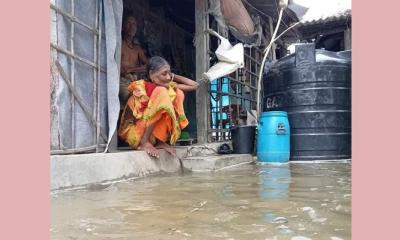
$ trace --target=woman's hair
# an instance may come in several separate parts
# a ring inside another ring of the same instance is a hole
[[[159,56],[155,56],[150,58],[147,65],[147,69],[146,73],[147,75],[147,79],[150,80],[150,72],[154,72],[158,71],[162,67],[169,64],[165,59]]]

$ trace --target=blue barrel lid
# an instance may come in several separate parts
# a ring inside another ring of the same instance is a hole
[[[287,117],[287,112],[283,111],[266,111],[268,112],[263,112],[261,113],[261,117],[277,116]]]

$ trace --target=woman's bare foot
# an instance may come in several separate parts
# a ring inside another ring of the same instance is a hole
[[[143,150],[147,152],[151,157],[159,158],[160,154],[159,156],[159,151],[149,142],[144,142],[146,143],[141,143],[139,147],[138,148],[139,150]]]
[[[168,144],[164,142],[158,141],[157,145],[155,146],[158,148],[164,149],[169,153],[174,156],[176,155],[176,151],[175,148]]]

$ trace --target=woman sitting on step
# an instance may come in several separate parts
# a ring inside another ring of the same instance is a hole
[[[164,58],[156,56],[150,59],[147,66],[147,79],[132,82],[128,87],[130,96],[124,108],[118,132],[119,137],[127,142],[132,148],[146,151],[150,156],[158,158],[159,154],[158,148],[162,148],[174,155],[176,150],[167,143],[168,139],[173,146],[179,137],[182,129],[186,127],[189,123],[185,115],[183,106],[184,96],[184,92],[197,90],[198,83],[188,78],[171,73],[170,65]]]

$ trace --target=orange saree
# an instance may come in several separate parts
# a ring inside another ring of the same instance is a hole
[[[177,88],[175,82],[171,82],[168,89],[143,80],[139,80],[131,83],[128,87],[128,91],[132,94],[129,98],[121,116],[121,120],[118,132],[119,137],[127,142],[133,149],[137,149],[146,128],[154,123],[154,127],[149,140],[154,144],[157,139],[165,143],[169,137],[170,144],[175,144],[180,135],[182,129],[186,127],[189,123],[185,115],[183,106],[184,94],[181,90]]]

